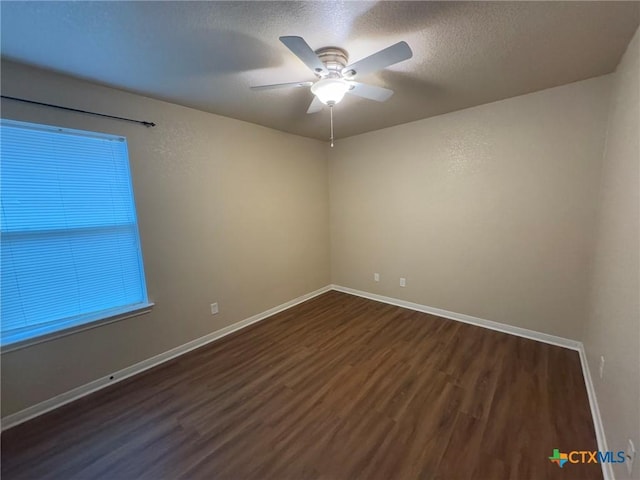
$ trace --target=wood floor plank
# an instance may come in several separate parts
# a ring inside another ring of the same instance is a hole
[[[453,431],[438,467],[438,477],[442,479],[453,479],[468,480],[472,478],[478,462],[485,422],[459,411],[453,426]]]
[[[247,479],[563,479],[602,479],[599,465],[568,465],[561,469],[547,460],[555,447],[562,451],[598,449],[577,352],[337,292],[329,292],[164,364],[2,433],[1,472],[3,479]]]

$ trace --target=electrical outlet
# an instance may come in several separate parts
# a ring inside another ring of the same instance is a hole
[[[406,285],[406,279],[403,277],[401,277],[399,283],[400,287],[405,287]]]
[[[627,449],[625,453],[625,462],[626,466],[629,476],[633,475],[632,474],[633,463],[635,458],[636,453],[635,448],[633,441],[629,438]]]
[[[600,359],[599,371],[599,375],[600,379],[602,379],[604,374],[605,359],[604,356],[601,356]]]
[[[380,277],[379,273],[374,273],[374,280],[375,282],[379,282],[380,281]]]
[[[219,312],[218,308],[218,304],[216,303],[212,303],[210,306],[211,310],[211,314],[214,315],[218,313]]]

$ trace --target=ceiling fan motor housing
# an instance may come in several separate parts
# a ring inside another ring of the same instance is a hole
[[[329,73],[325,78],[341,78],[341,71],[348,63],[348,53],[343,49],[336,47],[325,47],[315,51],[316,54],[325,66]]]

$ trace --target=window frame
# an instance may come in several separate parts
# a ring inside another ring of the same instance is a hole
[[[131,198],[131,205],[133,209],[135,233],[137,241],[139,270],[141,278],[142,301],[134,304],[123,305],[64,318],[53,320],[49,322],[28,326],[0,333],[0,349],[3,353],[15,350],[98,327],[111,323],[145,314],[151,311],[154,304],[148,297],[145,268],[140,235],[137,209],[133,187],[133,179],[131,173],[131,165],[126,137],[112,134],[67,128],[43,124],[0,118],[0,127],[6,126],[28,130],[43,131],[85,137],[124,142],[124,147]],[[106,229],[111,226],[99,226]],[[16,234],[11,231],[8,235]],[[74,229],[65,229],[66,232]]]

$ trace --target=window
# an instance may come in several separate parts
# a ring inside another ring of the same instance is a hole
[[[121,137],[6,120],[0,123],[1,143],[1,301],[1,334],[3,346],[38,338],[106,319],[112,320],[150,306],[147,297],[128,159],[126,139]]]

